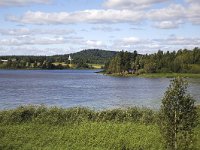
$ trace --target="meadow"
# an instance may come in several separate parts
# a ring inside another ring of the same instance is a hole
[[[158,123],[159,125],[159,115],[158,111],[152,110],[145,108],[136,108],[138,107],[123,109],[117,109],[96,111],[86,108],[68,108],[66,109],[54,107],[48,108],[44,106],[26,106],[10,110],[4,110],[0,111],[0,149],[56,149],[91,150],[106,150],[110,149],[123,150],[144,150],[148,149],[155,150],[160,150],[164,149],[164,142],[160,133]],[[196,141],[195,147],[200,150],[200,142],[198,141],[200,138],[200,124],[195,129],[194,133]],[[200,108],[198,108],[198,116],[200,116]]]

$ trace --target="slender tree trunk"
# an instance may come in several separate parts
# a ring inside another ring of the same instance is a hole
[[[174,144],[174,149],[177,150],[177,110],[175,110],[175,130],[174,128],[175,132],[174,137],[175,138],[174,141],[175,139]]]

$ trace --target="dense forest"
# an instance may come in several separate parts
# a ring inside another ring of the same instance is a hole
[[[78,68],[91,68],[91,66],[87,64],[100,64],[104,65],[107,62],[114,56],[115,56],[117,52],[113,51],[109,51],[96,49],[88,49],[90,50],[85,50],[75,53],[68,54],[64,55],[44,56],[0,56],[0,68],[3,69],[35,69],[33,68],[40,69],[66,69],[70,68],[70,63],[68,59],[69,55],[72,57],[73,61],[72,60],[73,67]]]
[[[137,53],[137,51],[132,52],[134,53],[126,52],[122,51],[110,60],[110,62],[105,65],[106,71],[107,73],[124,75],[130,73],[138,74],[149,73],[200,73],[200,48],[197,47],[192,50],[187,50],[187,49],[170,52],[169,51],[165,52],[164,52],[160,50],[156,53],[147,55],[141,55]]]

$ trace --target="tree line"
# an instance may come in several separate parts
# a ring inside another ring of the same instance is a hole
[[[173,73],[171,72],[180,73],[200,73],[200,48],[197,47],[192,50],[187,50],[187,49],[170,52],[164,52],[160,50],[157,53],[151,54],[142,55],[135,51],[133,53],[125,51],[118,52],[114,51],[109,51],[97,49],[93,49],[85,50],[75,53],[70,54],[73,60],[72,62],[76,68],[86,68],[90,69],[92,64],[105,64],[105,69],[107,73],[127,74],[128,73],[142,74],[143,73]],[[70,63],[68,59],[69,54],[64,55],[44,56],[0,56],[0,69],[25,69],[30,68],[30,69],[34,68],[41,69],[66,69],[70,68]],[[6,60],[8,62],[3,62],[2,60]]]
[[[152,54],[141,55],[137,53],[137,50],[132,53],[126,51],[122,51],[119,53],[114,57],[105,65],[106,71],[108,73],[115,73],[122,74],[133,73],[137,74],[148,73],[200,73],[200,48],[197,47],[192,50],[187,50],[187,49],[170,52],[169,51],[165,52],[164,52],[160,50],[156,53]]]
[[[66,69],[70,68],[70,63],[68,59],[69,55],[69,54],[64,54],[66,55],[43,56],[0,56],[0,68],[3,69],[25,69],[30,68],[30,69],[34,68],[41,69]],[[75,53],[70,54],[72,58],[73,59],[72,64],[74,64],[75,68],[90,68],[92,67],[88,64],[104,64],[118,52],[113,51],[109,51],[97,49],[88,49],[90,50],[85,50]]]
[[[66,65],[65,67],[59,64],[57,65],[53,64],[53,60],[48,58],[49,57],[41,56],[3,56],[5,57],[1,57],[0,66],[1,69],[25,69],[29,68],[48,69],[61,69],[68,68],[70,67]]]

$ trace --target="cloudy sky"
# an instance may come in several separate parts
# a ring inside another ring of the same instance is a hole
[[[192,49],[194,47],[200,46],[200,0],[0,0],[0,55],[46,55],[63,54],[75,52],[85,49],[96,48],[112,50],[125,50],[132,51],[136,50],[140,53],[153,53],[160,49],[165,51],[169,50],[170,51],[186,48]]]

